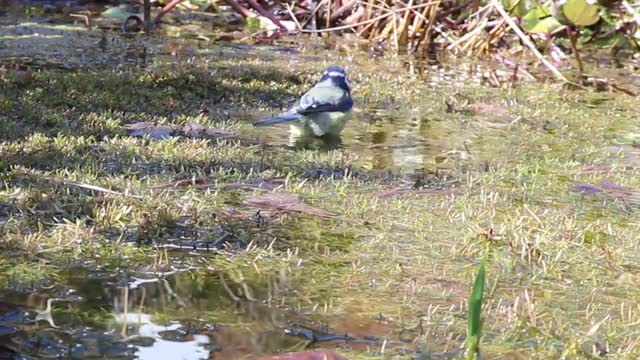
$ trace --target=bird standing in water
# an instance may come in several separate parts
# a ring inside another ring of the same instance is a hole
[[[322,74],[320,81],[299,99],[294,106],[287,111],[277,116],[258,119],[254,122],[254,126],[264,126],[288,122],[293,136],[298,137],[313,136],[317,137],[330,136],[337,137],[343,129],[351,115],[353,104],[351,96],[351,91],[344,68],[337,66],[329,66]]]

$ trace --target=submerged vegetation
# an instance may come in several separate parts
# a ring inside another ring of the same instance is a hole
[[[567,88],[560,84],[500,81],[477,70],[482,64],[427,65],[405,57],[375,56],[352,47],[329,51],[307,47],[218,45],[204,46],[192,41],[120,36],[45,24],[21,24],[2,27],[0,52],[4,57],[0,78],[0,319],[4,340],[0,353],[20,353],[35,357],[145,357],[170,348],[192,357],[251,358],[324,347],[350,359],[391,358],[459,358],[478,353],[487,359],[638,357],[637,322],[640,315],[638,217],[640,202],[638,99],[628,95]],[[318,71],[332,63],[344,64],[350,74],[356,110],[339,143],[289,144],[285,128],[253,129],[251,120],[284,108],[315,81]],[[15,48],[30,55],[28,59],[15,55]],[[86,52],[69,56],[78,45]]]

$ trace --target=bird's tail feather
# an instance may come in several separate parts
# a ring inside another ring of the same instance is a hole
[[[297,114],[284,114],[273,117],[271,117],[263,118],[255,120],[253,124],[256,126],[266,126],[280,123],[294,121],[299,119],[301,115]]]

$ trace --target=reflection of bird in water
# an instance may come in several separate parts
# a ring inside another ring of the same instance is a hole
[[[289,139],[289,146],[299,149],[318,150],[323,151],[327,151],[336,149],[342,147],[342,138],[338,135],[325,135],[320,137],[312,136],[298,136],[292,132]]]
[[[330,66],[322,74],[320,81],[299,99],[297,103],[287,111],[274,117],[261,118],[254,122],[254,126],[265,126],[289,122],[291,134],[290,141],[297,146],[304,145],[308,143],[317,143],[318,138],[322,138],[329,144],[339,142],[339,136],[351,115],[353,104],[350,87],[347,79],[345,70],[339,66]]]

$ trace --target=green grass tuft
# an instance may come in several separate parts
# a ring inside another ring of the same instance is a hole
[[[468,327],[466,345],[466,353],[465,358],[468,360],[478,359],[480,352],[480,345],[482,326],[482,308],[485,283],[485,272],[486,258],[482,260],[482,261],[477,272],[469,301],[468,316]]]

